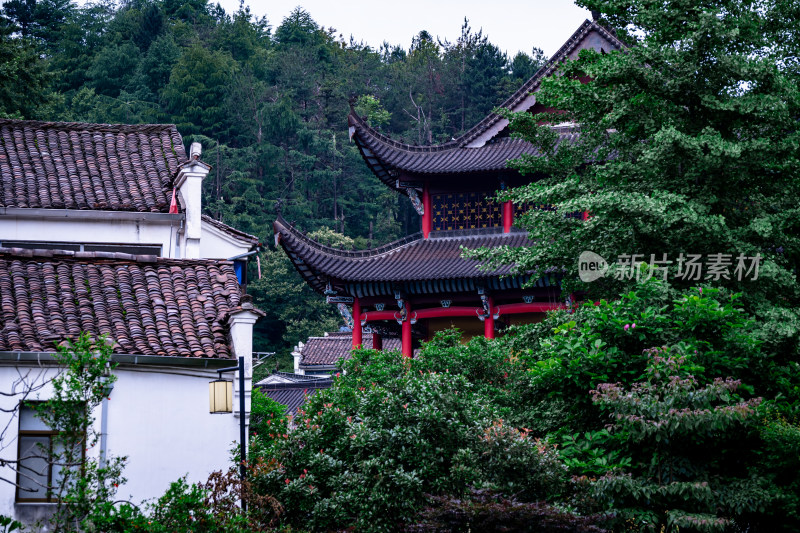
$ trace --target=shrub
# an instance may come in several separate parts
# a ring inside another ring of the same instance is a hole
[[[316,529],[335,529],[353,527],[360,531],[394,530],[411,520],[426,501],[426,494],[464,494],[471,485],[499,488],[540,499],[559,487],[565,471],[552,450],[528,437],[527,432],[505,426],[490,402],[475,391],[476,386],[462,376],[418,369],[399,354],[359,351],[344,366],[344,372],[331,389],[319,393],[310,399],[295,430],[287,434],[276,446],[274,458],[280,466],[253,481],[262,492],[274,494],[286,508],[286,523]]]
[[[691,357],[678,347],[661,347],[645,351],[647,357],[646,380],[627,387],[614,383],[601,384],[592,393],[592,400],[610,413],[613,433],[625,436],[616,442],[635,459],[628,473],[606,473],[594,483],[595,497],[605,499],[617,515],[617,522],[633,520],[640,531],[658,531],[660,527],[672,530],[723,531],[733,526],[737,519],[764,512],[773,498],[764,479],[750,472],[754,457],[751,431],[762,398],[746,398],[747,392],[739,380],[718,378],[703,387],[691,372],[696,366],[691,363]]]
[[[502,341],[508,353],[515,354],[530,371],[527,380],[516,378],[513,391],[517,403],[529,408],[517,413],[514,423],[528,428],[540,435],[569,429],[570,433],[602,430],[598,409],[592,403],[587,393],[602,383],[630,384],[644,379],[648,358],[643,351],[653,346],[675,345],[692,354],[693,374],[701,383],[709,383],[716,376],[731,376],[757,387],[765,394],[775,390],[776,370],[752,336],[753,323],[738,306],[738,296],[715,289],[695,289],[679,294],[660,281],[651,280],[639,288],[624,295],[618,300],[584,304],[573,311],[551,313],[544,322],[529,327],[513,328]]]
[[[285,413],[285,406],[271,399],[257,388],[253,388],[251,398],[250,431],[250,456],[266,455],[276,440],[288,431],[289,420]]]

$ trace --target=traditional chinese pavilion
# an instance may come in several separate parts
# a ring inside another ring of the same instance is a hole
[[[385,185],[409,197],[420,217],[421,232],[378,248],[360,251],[346,251],[317,244],[280,217],[274,224],[275,236],[307,283],[335,304],[352,326],[352,347],[362,346],[365,327],[372,331],[372,347],[381,349],[383,335],[400,333],[403,354],[410,357],[416,341],[429,339],[438,331],[456,325],[468,336],[483,335],[493,339],[499,326],[540,321],[546,311],[564,306],[557,271],[513,274],[511,267],[483,271],[477,261],[462,258],[462,248],[530,245],[525,232],[514,227],[514,218],[529,206],[494,202],[497,190],[529,182],[515,170],[507,168],[507,162],[524,154],[537,154],[531,144],[509,136],[508,121],[493,112],[459,138],[437,146],[415,146],[402,143],[377,132],[351,110],[349,117],[350,134],[370,169]],[[500,106],[517,111],[543,112],[545,108],[535,100],[541,80],[557,71],[561,62],[574,58],[584,48],[607,52],[625,47],[613,33],[593,21],[586,20],[546,65]],[[560,142],[570,142],[575,134],[569,127],[560,127]]]

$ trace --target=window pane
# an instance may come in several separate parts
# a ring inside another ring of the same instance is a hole
[[[55,492],[57,491],[62,481],[63,472],[67,471],[71,471],[76,474],[79,473],[79,469],[83,459],[83,455],[81,450],[82,442],[76,445],[74,454],[70,457],[65,457],[63,453],[65,448],[63,444],[56,442],[53,447],[53,455],[57,458],[52,467],[52,484]],[[74,475],[69,478],[69,484],[73,483],[78,475]]]
[[[19,431],[48,431],[50,428],[39,419],[35,410],[29,406],[21,405],[19,409],[20,424]]]
[[[145,245],[137,245],[133,244],[129,245],[121,244],[84,244],[84,251],[118,252],[136,255],[152,255],[161,256],[161,246]]]
[[[50,443],[50,436],[40,436],[20,435],[19,478],[19,485],[18,494],[20,499],[47,499],[48,468],[48,462],[46,458]]]
[[[5,247],[11,247],[27,249],[50,249],[59,250],[80,251],[80,244],[68,243],[37,242],[22,241],[3,241],[2,244]]]

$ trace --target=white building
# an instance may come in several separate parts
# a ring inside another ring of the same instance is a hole
[[[209,414],[209,382],[217,378],[216,369],[234,366],[241,355],[245,362],[245,388],[241,392],[234,378],[234,406],[243,391],[248,412],[252,370],[252,328],[260,313],[243,293],[247,256],[258,249],[258,239],[201,215],[201,183],[211,168],[200,160],[200,145],[194,145],[188,158],[176,128],[168,125],[102,125],[0,120],[0,393],[18,392],[0,399],[0,478],[19,482],[13,467],[22,447],[44,438],[20,402],[31,384],[46,384],[24,399],[28,401],[45,400],[50,393],[47,382],[58,370],[53,357],[57,343],[86,331],[96,335],[107,334],[114,342],[117,381],[109,399],[95,413],[104,448],[110,456],[127,456],[126,485],[119,488],[119,496],[137,502],[162,495],[172,481],[186,475],[190,482],[205,480],[212,471],[230,467],[230,452],[239,438],[239,413]],[[49,514],[54,504],[43,489],[23,490],[10,483],[0,483],[0,513],[30,523]],[[87,451],[88,456],[100,454],[100,449]]]

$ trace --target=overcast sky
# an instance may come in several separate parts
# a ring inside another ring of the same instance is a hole
[[[332,27],[348,41],[351,35],[358,41],[363,41],[375,49],[384,41],[408,49],[413,36],[423,29],[440,38],[456,41],[465,16],[474,30],[482,29],[490,41],[511,56],[521,50],[529,54],[534,46],[541,48],[549,58],[585,20],[591,17],[589,11],[575,6],[572,0],[323,0],[245,0],[255,15],[266,16],[273,29],[298,5],[307,11],[317,23],[327,28]],[[238,8],[239,0],[217,0],[231,14]]]

